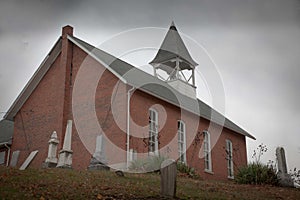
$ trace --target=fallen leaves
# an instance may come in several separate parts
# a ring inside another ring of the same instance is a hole
[[[160,176],[156,174],[128,174],[124,177],[118,177],[114,172],[106,171],[80,171],[59,169],[35,170],[25,170],[21,172],[19,170],[0,167],[0,176],[2,181],[0,183],[0,199],[35,199],[39,200],[54,199],[98,199],[103,200],[126,199],[165,199],[160,196]],[[179,176],[177,180],[177,194],[178,198],[202,199],[285,199],[300,199],[300,189],[282,188],[266,186],[239,185],[231,182],[211,181],[196,180],[183,176]]]

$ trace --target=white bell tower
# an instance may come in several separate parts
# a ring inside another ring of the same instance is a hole
[[[181,93],[192,98],[196,98],[195,74],[194,72],[195,68],[198,64],[193,60],[188,51],[186,47],[175,26],[173,21],[157,54],[153,60],[149,64],[153,65],[154,71],[154,76],[155,76],[165,81],[174,88]],[[165,76],[162,75],[161,72],[165,72]]]

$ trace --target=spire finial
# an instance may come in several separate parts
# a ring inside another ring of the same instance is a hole
[[[172,19],[171,25],[169,29],[177,31],[177,29],[173,20]]]

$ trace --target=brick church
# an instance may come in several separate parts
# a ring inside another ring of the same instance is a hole
[[[154,59],[149,62],[153,68],[153,75],[145,72],[116,57],[81,40],[73,35],[73,28],[69,26],[63,26],[61,35],[33,76],[8,111],[1,123],[7,123],[12,126],[9,130],[0,128],[1,138],[4,133],[11,132],[11,137],[0,144],[4,163],[9,166],[18,167],[22,166],[38,168],[42,167],[69,167],[79,170],[85,170],[94,163],[99,163],[114,169],[129,170],[132,163],[139,159],[146,159],[150,157],[162,157],[170,158],[194,168],[199,175],[206,179],[232,179],[237,169],[247,164],[246,137],[255,139],[253,136],[200,100],[196,98],[195,71],[198,64],[194,61],[177,30],[176,26],[172,23]]]

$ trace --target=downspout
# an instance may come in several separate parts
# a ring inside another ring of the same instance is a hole
[[[6,164],[7,168],[9,165],[10,154],[11,148],[6,144],[3,145],[8,149],[7,161]]]
[[[126,167],[128,170],[129,166],[129,162],[130,154],[129,150],[130,146],[129,142],[130,140],[130,94],[135,88],[136,87],[132,87],[129,91],[128,89],[127,96],[127,158]]]

